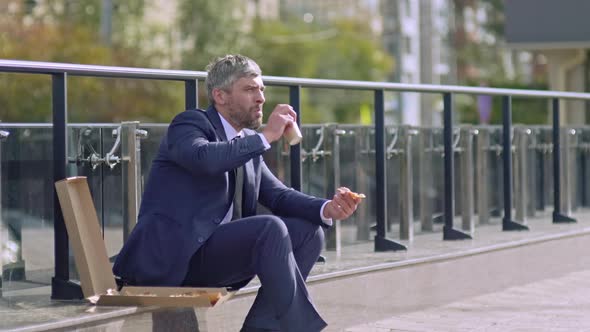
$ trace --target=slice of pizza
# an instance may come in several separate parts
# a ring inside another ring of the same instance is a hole
[[[362,193],[356,193],[351,191],[347,193],[349,193],[349,195],[350,195],[355,199],[363,199],[367,197]]]

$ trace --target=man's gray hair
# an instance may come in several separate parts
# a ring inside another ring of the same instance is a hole
[[[246,77],[254,77],[261,76],[261,68],[251,59],[242,55],[237,54],[235,55],[228,55],[217,58],[209,64],[206,68],[208,75],[206,79],[206,84],[209,101],[211,105],[215,104],[213,96],[213,89],[217,89],[228,90],[238,79]]]

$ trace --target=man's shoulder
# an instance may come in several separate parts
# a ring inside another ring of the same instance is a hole
[[[198,119],[206,119],[207,117],[206,110],[195,108],[193,109],[188,109],[184,111],[179,113],[174,117],[173,121],[179,119],[189,119],[193,118]]]
[[[201,125],[211,125],[211,122],[208,116],[206,111],[201,109],[188,109],[182,112],[181,112],[174,116],[173,120],[171,121],[171,125],[186,123],[191,123]]]

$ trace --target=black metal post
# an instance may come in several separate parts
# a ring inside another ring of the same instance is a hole
[[[545,154],[537,151],[537,156],[538,172],[539,176],[535,177],[538,179],[537,192],[538,201],[537,205],[537,209],[541,211],[545,210],[545,185],[546,187],[545,178]],[[541,133],[541,131],[538,132]]]
[[[4,269],[3,270],[3,265],[4,264],[0,263],[0,297],[4,296],[3,295],[2,292],[3,287],[2,285]],[[2,192],[1,187],[2,189],[1,184],[0,184],[0,212],[1,210],[1,194]],[[0,183],[1,183],[1,169],[0,171]],[[2,230],[2,225],[0,225],[0,230]],[[3,139],[1,138],[2,134],[0,134],[0,140]],[[23,240],[19,239],[20,243],[22,243],[22,241]],[[1,146],[0,148],[0,157],[1,155]],[[0,161],[0,167],[1,165],[1,160]],[[1,249],[0,251],[1,253]]]
[[[588,181],[587,160],[587,154],[583,153],[580,159],[580,164],[581,174],[580,176],[582,185],[581,192],[581,205],[584,206],[588,206],[588,186],[587,188]]]
[[[80,285],[69,280],[69,248],[68,237],[61,209],[55,188],[53,189],[54,211],[54,238],[55,274],[52,280],[52,288],[51,299],[82,299],[83,295]],[[66,178],[67,156],[67,73],[61,73],[59,74],[52,74],[52,100],[53,122],[53,183]]]
[[[198,107],[198,80],[186,80],[185,83],[185,108],[188,109],[194,109]]]
[[[443,115],[444,119],[443,128],[444,154],[444,214],[443,240],[456,240],[471,239],[471,236],[458,230],[454,229],[453,225],[454,213],[454,162],[453,139],[453,108],[452,93],[443,93],[443,102],[444,106]]]
[[[386,204],[386,171],[385,167],[386,163],[385,146],[384,90],[375,90],[374,100],[375,122],[375,151],[376,173],[377,209],[376,213],[377,221],[376,229],[377,233],[375,237],[375,251],[385,251],[408,250],[405,246],[390,239],[386,238],[386,227],[387,223]]]
[[[559,98],[555,98],[552,100],[553,116],[553,130],[552,134],[553,138],[553,151],[554,181],[554,200],[553,223],[567,223],[576,222],[576,220],[561,213],[561,199],[560,156],[560,102]]]
[[[302,177],[301,154],[301,144],[297,144],[290,147],[290,167],[291,181],[290,186],[296,190],[300,191],[302,186]],[[301,129],[301,119],[300,115],[301,113],[300,109],[301,105],[301,86],[297,85],[298,86],[289,86],[289,101],[294,110],[297,114],[297,124]]]
[[[512,151],[511,130],[512,132],[511,123],[511,96],[502,96],[502,102],[503,136],[502,141],[503,147],[502,151],[503,155],[503,172],[504,206],[504,216],[502,222],[502,229],[505,231],[520,230],[528,230],[528,227],[512,220]]]

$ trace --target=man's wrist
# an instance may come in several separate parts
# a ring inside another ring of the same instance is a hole
[[[326,205],[332,201],[326,201],[322,206],[320,210],[320,218],[322,219],[323,223],[329,226],[331,226],[333,223],[333,219],[331,218],[327,218],[325,215],[325,207],[328,206]]]
[[[270,149],[271,147],[269,142],[265,135],[262,133],[258,133],[266,150]]]
[[[274,136],[266,130],[263,130],[260,134],[264,137],[269,144],[275,141]]]

